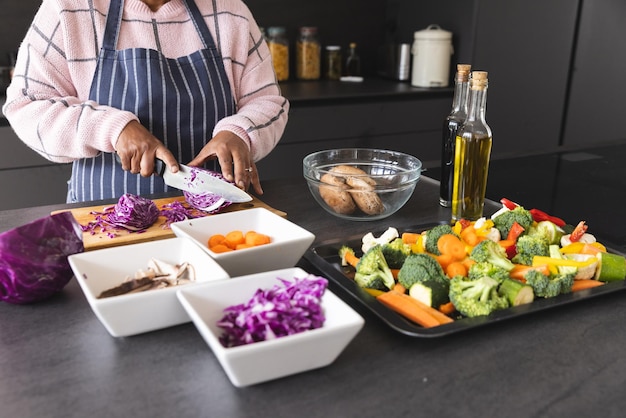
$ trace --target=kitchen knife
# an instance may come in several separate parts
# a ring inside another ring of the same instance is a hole
[[[167,185],[175,188],[193,193],[212,193],[218,195],[231,202],[236,203],[248,202],[252,200],[251,196],[241,189],[232,184],[218,178],[200,169],[179,164],[179,170],[176,174],[170,171],[162,160],[156,158],[155,165],[155,170],[157,174],[161,175]]]

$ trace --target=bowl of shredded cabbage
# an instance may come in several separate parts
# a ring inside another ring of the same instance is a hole
[[[212,350],[233,385],[243,387],[327,366],[336,359],[363,327],[364,321],[362,317],[327,288],[328,279],[310,274],[299,268],[290,268],[237,277],[227,281],[207,283],[178,290],[177,296],[201,335]]]

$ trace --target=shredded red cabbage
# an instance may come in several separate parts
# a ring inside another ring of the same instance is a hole
[[[168,204],[164,204],[161,208],[160,215],[166,218],[163,228],[168,228],[171,223],[205,216],[206,215],[193,208],[188,208],[179,201],[175,201]]]
[[[153,201],[133,194],[124,194],[119,198],[118,203],[114,206],[112,211],[108,213],[104,219],[106,223],[134,231],[141,231],[146,229],[155,223],[159,216],[159,210]]]
[[[216,323],[223,331],[219,341],[226,347],[233,347],[281,337],[319,328],[323,325],[325,318],[321,305],[322,297],[328,285],[328,281],[324,278],[312,275],[302,278],[295,278],[293,282],[278,278],[281,283],[269,289],[258,289],[253,296],[247,303],[231,306],[224,309],[225,316]]]
[[[202,193],[195,193],[184,191],[183,193],[187,202],[194,208],[210,213],[216,213],[233,203],[226,200],[220,196],[213,193],[206,192]],[[195,180],[196,172],[201,171],[208,173],[210,175],[220,179],[226,181],[222,174],[214,171],[193,167],[191,171],[192,177],[191,181]]]
[[[69,210],[42,218],[0,234],[0,301],[18,304],[26,304],[40,301],[47,298],[60,291],[72,279],[73,275],[67,256],[84,251],[81,228]]]

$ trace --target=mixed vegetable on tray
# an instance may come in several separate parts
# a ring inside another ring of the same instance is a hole
[[[421,232],[401,232],[391,227],[377,238],[371,232],[363,236],[361,249],[343,245],[339,250],[340,264],[354,268],[354,281],[384,305],[423,327],[432,327],[450,323],[460,318],[489,315],[495,311],[533,302],[537,298],[547,298],[604,285],[608,282],[625,280],[626,274],[626,260],[624,256],[612,253],[589,232],[585,222],[581,221],[575,226],[537,209],[527,209],[507,199],[501,199],[502,208],[488,218],[483,217],[475,221],[461,220],[452,225],[442,224]]]

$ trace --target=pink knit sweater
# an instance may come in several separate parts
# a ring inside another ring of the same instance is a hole
[[[127,123],[138,118],[130,113],[87,100],[102,40],[110,0],[44,0],[20,48],[13,80],[7,91],[7,100],[3,110],[15,132],[27,145],[51,161],[65,163],[77,159],[95,156],[101,152],[114,152],[116,139]],[[225,130],[235,133],[249,145],[254,159],[259,160],[270,152],[279,141],[287,122],[289,103],[281,94],[275,78],[268,48],[247,6],[241,0],[195,0],[223,57],[225,68],[236,103],[237,113],[220,121],[212,134]],[[125,0],[123,17],[117,49],[136,47],[160,50],[168,59],[186,56],[204,47],[182,0],[172,0],[153,13],[141,0]]]

